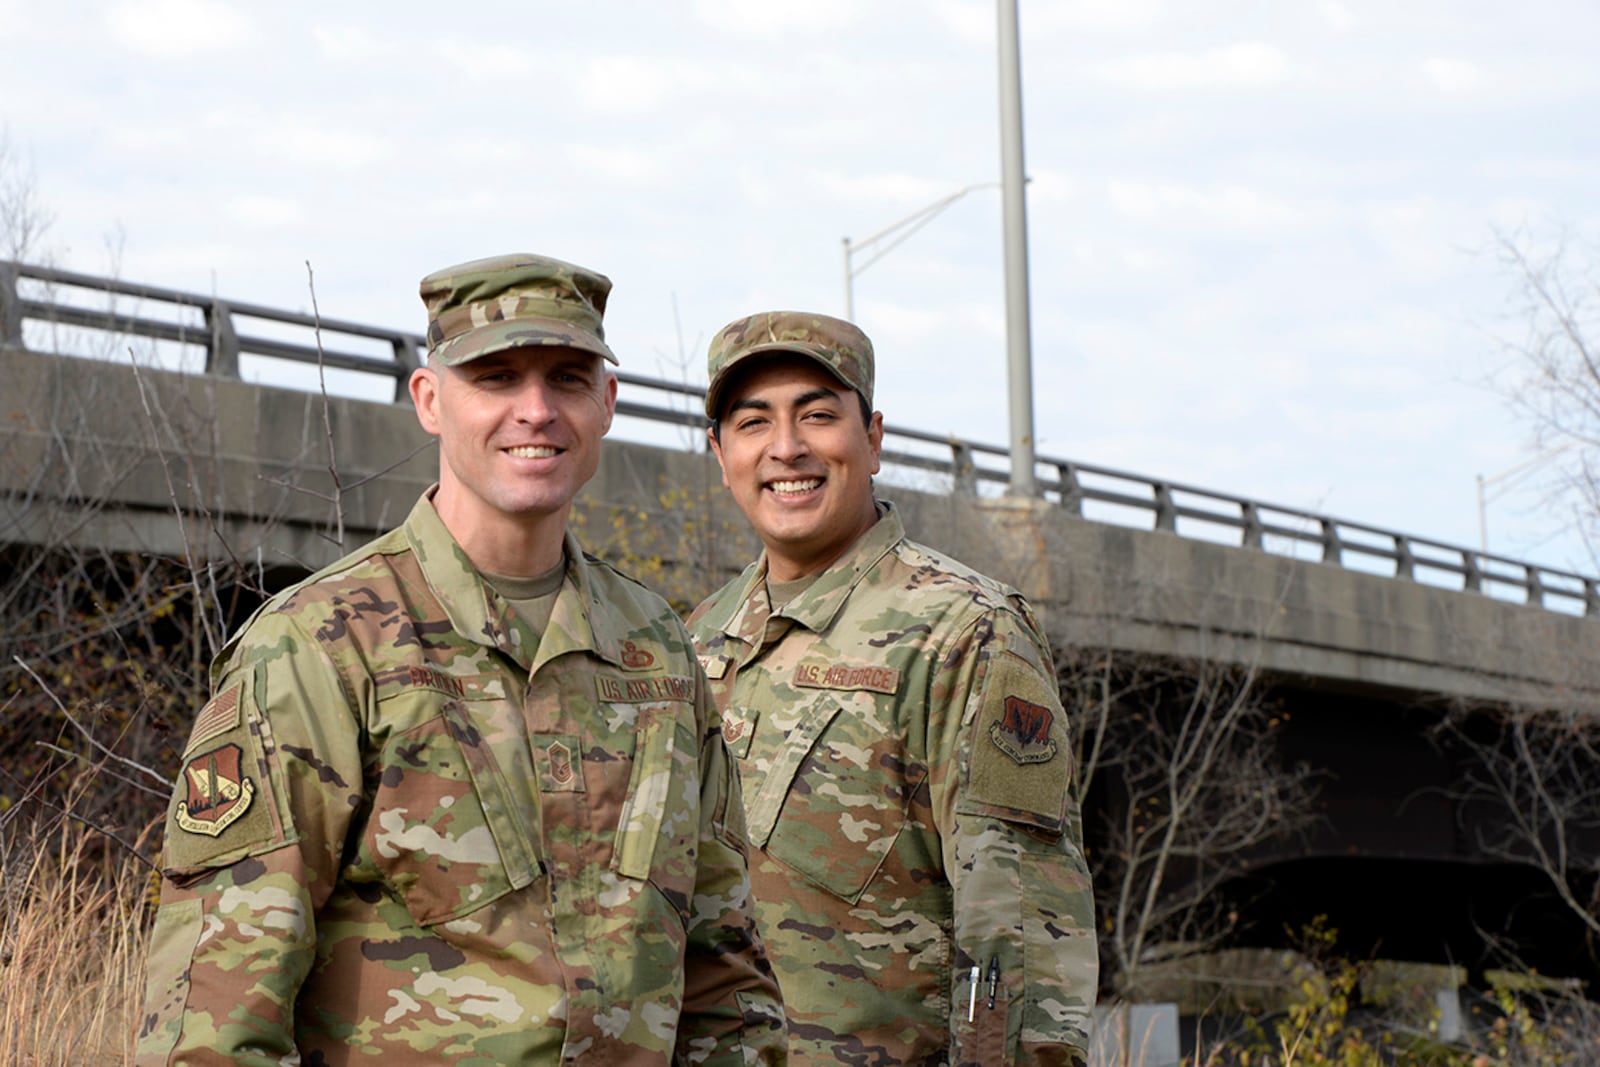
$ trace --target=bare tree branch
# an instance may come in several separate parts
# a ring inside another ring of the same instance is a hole
[[[22,670],[28,674],[55,705],[62,715],[86,741],[106,758],[144,774],[163,788],[163,794],[169,793],[172,785],[172,780],[143,765],[116,754],[99,741],[71,712],[32,667],[18,657],[13,657]]]

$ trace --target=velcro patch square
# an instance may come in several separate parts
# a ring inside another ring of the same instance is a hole
[[[957,803],[957,812],[993,817],[1059,834],[1065,825],[1073,765],[1066,720],[1053,679],[1043,673],[1039,666],[1008,650],[997,655],[987,668],[969,746],[965,788]]]
[[[748,708],[735,709],[731,707],[723,711],[721,718],[721,733],[726,748],[735,759],[741,760],[747,757],[752,743],[755,727],[759,712]]]
[[[196,718],[187,746],[189,750],[197,749],[210,740],[234,728],[239,724],[241,685],[235,684],[212,698]]]
[[[568,734],[537,734],[532,739],[533,754],[541,791],[556,793],[577,793],[586,791],[583,769],[583,753],[580,737]]]

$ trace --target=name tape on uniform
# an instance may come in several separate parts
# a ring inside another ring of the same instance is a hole
[[[601,675],[596,678],[597,695],[602,700],[615,703],[641,703],[666,700],[689,701],[694,700],[694,682],[690,677],[665,675],[642,678],[627,678],[611,675]]]
[[[889,695],[896,694],[902,673],[896,668],[873,665],[832,664],[819,662],[803,662],[794,669],[793,684],[800,687],[841,690],[863,690]]]

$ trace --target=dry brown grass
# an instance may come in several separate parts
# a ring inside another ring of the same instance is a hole
[[[59,824],[51,829],[31,828],[0,842],[0,1046],[8,1064],[30,1067],[131,1063],[147,933],[147,869],[124,850],[76,824]]]

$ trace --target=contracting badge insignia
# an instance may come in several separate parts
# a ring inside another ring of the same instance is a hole
[[[242,751],[238,745],[229,743],[192,758],[185,764],[183,779],[187,784],[187,798],[177,803],[174,817],[179,827],[188,832],[216,837],[244,816],[254,797],[255,785],[241,770]]]
[[[1001,721],[990,725],[990,738],[998,748],[1019,765],[1048,762],[1056,754],[1056,744],[1049,736],[1054,714],[1049,709],[1014,696],[1005,698]]]

